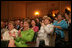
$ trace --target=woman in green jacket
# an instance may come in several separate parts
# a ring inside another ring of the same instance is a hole
[[[19,32],[19,38],[18,36],[15,40],[15,43],[16,47],[27,47],[29,46],[25,43],[28,42],[32,41],[32,40],[34,36],[34,31],[33,30],[29,28],[29,22],[28,21],[24,21],[24,27],[23,31]]]

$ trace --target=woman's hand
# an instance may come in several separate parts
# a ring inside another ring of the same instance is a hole
[[[42,26],[45,26],[44,23],[41,23]]]
[[[15,32],[13,32],[12,36],[16,38]]]
[[[2,35],[1,34],[1,39],[3,39]]]
[[[9,32],[9,35],[12,36],[11,32]]]
[[[56,28],[56,26],[53,27]]]
[[[21,33],[21,28],[18,32],[18,37]]]
[[[69,23],[71,23],[71,19],[69,19]]]
[[[13,31],[13,35],[10,31],[9,34],[9,35],[14,37],[15,39],[16,37],[15,31],[14,33]]]
[[[59,26],[54,26],[54,28],[63,29]]]

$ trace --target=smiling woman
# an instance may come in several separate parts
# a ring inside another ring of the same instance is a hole
[[[25,43],[31,41],[32,41],[34,35],[34,31],[33,30],[29,28],[29,22],[28,21],[24,21],[24,27],[23,32],[22,30],[20,34],[21,36],[16,38],[15,43],[16,47],[27,47],[29,46]]]
[[[5,31],[3,35],[2,34],[3,39],[1,40],[5,40],[9,42],[8,47],[14,47],[14,39],[18,36],[17,32],[19,31],[15,29],[14,26],[14,22],[12,21],[11,20],[8,24],[8,31]]]

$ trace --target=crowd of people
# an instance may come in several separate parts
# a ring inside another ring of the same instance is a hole
[[[67,14],[67,13],[63,14],[57,14],[57,15],[54,19],[54,20],[49,17],[50,16],[45,16],[42,18],[38,18],[32,19],[26,18],[23,20],[18,20],[20,19],[14,20],[12,20],[7,22],[1,21],[1,40],[8,40],[9,41],[8,46],[9,47],[27,47],[29,46],[25,43],[28,42],[32,42],[33,39],[35,39],[35,43],[36,41],[35,46],[35,47],[39,47],[40,41],[43,40],[44,40],[45,44],[45,46],[49,46],[54,47],[57,45],[55,44],[58,40],[62,41],[61,40],[63,41],[65,37],[65,35],[64,30],[68,30],[69,38],[70,43],[71,41],[71,13]]]

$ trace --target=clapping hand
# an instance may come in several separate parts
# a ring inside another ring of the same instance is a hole
[[[16,37],[15,32],[13,32],[12,36],[15,37]]]
[[[9,31],[9,35],[15,37],[16,37],[15,32],[12,33],[10,32]]]
[[[53,27],[56,28],[56,26]]]
[[[11,32],[9,32],[9,35],[12,36]]]
[[[69,19],[69,23],[71,23],[71,19]]]
[[[41,23],[41,26],[45,26],[44,23]]]
[[[18,32],[18,36],[22,35],[21,34],[21,28]]]

